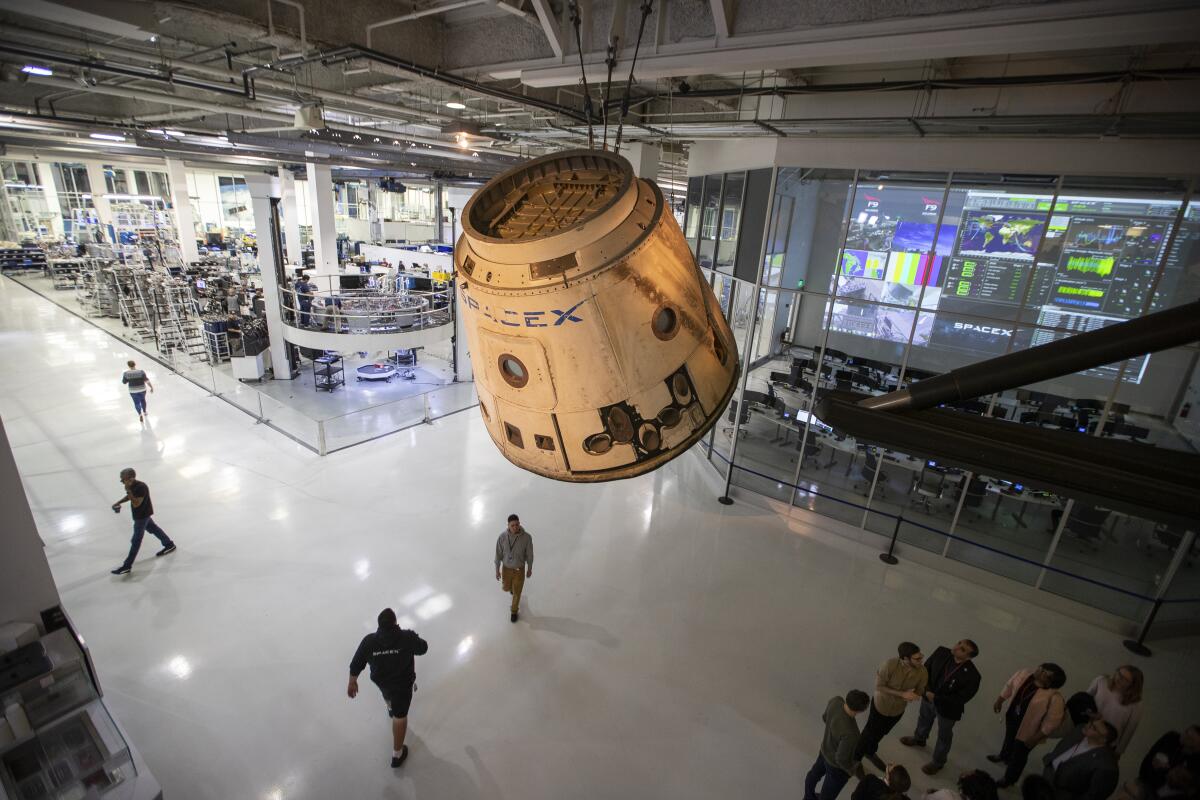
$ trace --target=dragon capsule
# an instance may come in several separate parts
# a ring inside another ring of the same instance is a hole
[[[615,480],[650,472],[688,449],[713,426],[732,395],[739,362],[733,336],[658,186],[635,176],[628,161],[611,152],[573,149],[533,160],[497,177],[475,193],[463,211],[463,232],[454,251],[462,318],[472,359],[482,418],[501,453],[520,468],[557,480],[584,482]]]

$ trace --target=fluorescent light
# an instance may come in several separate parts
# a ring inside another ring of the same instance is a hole
[[[164,132],[166,135],[176,137],[182,138],[186,134],[184,132],[172,129],[166,129]]]
[[[28,64],[23,67],[21,71],[28,74],[43,76],[53,76],[53,70],[49,68],[30,64]]]
[[[466,108],[465,104],[455,100],[445,102],[445,107],[455,110],[465,110]]]
[[[163,129],[159,129],[155,128],[156,129],[147,129],[147,133],[159,135],[165,135],[165,131]]]
[[[123,135],[99,133],[91,133],[90,138],[109,141],[120,142],[125,142],[125,138]]]

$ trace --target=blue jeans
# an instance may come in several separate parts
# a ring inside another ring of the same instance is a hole
[[[305,300],[301,299],[299,302],[300,312],[300,325],[303,327],[307,327],[310,323],[310,315],[312,304],[311,300]]]
[[[132,567],[139,551],[145,533],[149,532],[158,539],[164,548],[173,546],[173,542],[161,528],[150,517],[143,519],[135,519],[130,551],[123,564],[124,567]]]
[[[804,800],[834,800],[849,780],[849,774],[828,763],[820,753],[806,776],[804,786]],[[820,781],[824,778],[819,794],[816,790],[816,784]]]
[[[143,392],[130,393],[133,404],[140,416],[146,413],[146,396],[147,392]]]
[[[938,714],[933,703],[923,699],[920,704],[917,726],[912,737],[922,744],[926,742],[936,719],[938,729],[936,741],[932,757],[932,763],[938,766],[945,766],[953,739],[953,729],[957,721]]]

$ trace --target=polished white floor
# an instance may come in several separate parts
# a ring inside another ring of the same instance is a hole
[[[789,523],[749,504],[717,505],[702,460],[690,453],[648,477],[597,486],[560,485],[519,471],[498,456],[475,413],[461,414],[321,459],[177,376],[158,375],[149,426],[141,427],[119,382],[127,346],[8,280],[0,280],[0,408],[63,600],[91,645],[108,701],[165,787],[167,798],[446,798],[796,798],[819,741],[821,708],[831,694],[871,685],[874,667],[904,638],[931,647],[968,635],[980,642],[985,686],[962,725],[942,784],[998,746],[1000,726],[987,705],[1016,667],[1052,658],[1067,667],[1071,690],[1130,658],[1112,634],[907,562],[888,569],[869,551],[810,526],[832,524],[818,516]],[[347,664],[356,644],[384,605],[391,605],[430,642],[410,716],[412,757],[402,770],[389,770],[388,722],[373,685],[352,703],[344,695]],[[1157,655],[1146,661],[1148,710],[1125,763],[1130,770],[1161,731],[1200,720],[1200,640],[1157,642]],[[151,485],[159,523],[178,541],[178,553],[156,560],[149,539],[131,577],[109,575],[124,553],[130,521],[107,508],[119,495],[117,471],[130,464]],[[490,564],[495,536],[514,510],[535,536],[537,559],[521,622],[513,626]],[[916,769],[923,760],[891,738],[881,752]],[[917,772],[917,788],[935,785]]]

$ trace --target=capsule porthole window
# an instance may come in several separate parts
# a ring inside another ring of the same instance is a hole
[[[652,319],[652,330],[657,338],[664,341],[672,339],[680,329],[679,316],[676,310],[670,305],[662,305],[655,312]]]
[[[529,377],[528,371],[523,363],[515,356],[505,353],[498,358],[498,368],[503,379],[514,388],[522,388],[528,383]]]

